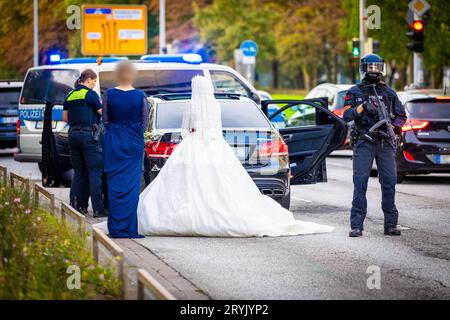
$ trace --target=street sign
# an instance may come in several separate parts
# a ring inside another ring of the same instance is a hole
[[[258,47],[256,43],[252,40],[246,40],[241,43],[240,48],[242,50],[242,54],[245,56],[250,57],[254,57],[256,56],[258,51]]]
[[[416,14],[420,17],[421,17],[429,10],[431,6],[429,4],[426,0],[414,0],[409,3],[409,8]]]
[[[82,30],[81,34],[82,40],[82,55],[142,55],[147,53],[147,7],[144,5],[84,5],[82,8]]]

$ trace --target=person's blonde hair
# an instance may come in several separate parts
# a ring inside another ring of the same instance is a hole
[[[125,74],[129,73],[130,71],[133,75],[136,71],[134,64],[127,60],[123,60],[118,63],[115,70],[115,74],[117,79],[119,83],[122,83],[129,80],[128,78],[127,80]]]

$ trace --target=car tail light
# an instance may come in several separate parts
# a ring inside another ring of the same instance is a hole
[[[284,140],[280,138],[274,139],[276,140],[266,142],[261,145],[259,153],[260,157],[281,156],[287,156],[288,154],[288,147]]]
[[[414,157],[413,156],[409,151],[403,150],[403,154],[406,160],[411,161],[415,161]]]
[[[20,126],[20,119],[18,119],[16,123],[16,132],[19,136],[20,133],[20,129],[21,131]]]
[[[167,158],[172,154],[174,150],[177,145],[177,143],[169,142],[153,141],[149,141],[145,146],[146,152],[149,157],[158,158]]]
[[[429,125],[429,121],[419,120],[412,120],[408,119],[405,124],[402,128],[402,132],[404,132],[414,130],[419,130],[424,129]]]

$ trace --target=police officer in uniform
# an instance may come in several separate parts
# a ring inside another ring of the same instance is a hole
[[[384,215],[384,235],[398,236],[402,233],[397,229],[398,213],[395,203],[396,167],[396,139],[388,139],[385,128],[380,128],[379,132],[372,133],[368,130],[380,120],[378,114],[377,108],[386,107],[390,123],[395,133],[399,133],[406,120],[405,111],[394,90],[381,81],[381,77],[384,73],[384,60],[376,54],[370,54],[363,57],[360,61],[360,71],[363,78],[361,83],[352,87],[345,96],[345,105],[348,109],[344,112],[344,120],[348,122],[355,121],[351,132],[353,151],[353,177],[354,189],[351,213],[351,230],[348,236],[353,237],[362,236],[363,224],[367,211],[367,203],[366,194],[369,177],[374,159],[377,165],[382,194],[382,208]],[[375,99],[375,91],[378,95],[379,100]]]
[[[103,160],[102,139],[102,130],[100,126],[102,107],[100,99],[96,92],[92,90],[96,84],[97,76],[93,70],[87,69],[82,72],[76,83],[76,88],[68,93],[64,103],[63,120],[67,122],[70,126],[69,133],[69,145],[74,175],[71,186],[70,195],[70,202],[73,207],[84,214],[87,214],[88,201],[90,195],[94,213],[94,217],[99,217],[106,216],[103,202],[102,191]]]

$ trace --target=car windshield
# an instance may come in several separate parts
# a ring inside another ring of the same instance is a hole
[[[9,108],[13,106],[17,106],[18,105],[21,88],[0,88],[0,108]]]
[[[219,100],[221,107],[222,128],[259,128],[270,129],[270,124],[256,105],[250,102],[241,102]],[[190,104],[190,102],[184,101],[177,101],[179,102],[161,103],[159,104],[156,114],[156,129],[180,129],[182,125],[182,119],[184,111]]]
[[[450,100],[433,100],[435,101],[419,102],[421,101],[415,102],[410,102],[406,104],[406,108],[411,118],[420,119],[450,119]]]
[[[344,108],[345,100],[345,98],[347,91],[341,91],[337,94],[336,98],[336,102],[334,108],[336,110],[338,110]]]
[[[75,81],[79,76],[79,70],[70,69],[42,69],[40,70],[33,70],[28,73],[24,82],[24,86],[21,99],[21,104],[44,104],[48,101],[59,102],[63,102],[67,93],[74,88]]]
[[[197,75],[203,75],[203,70],[193,70],[187,69],[185,70],[138,70],[136,79],[134,83],[134,87],[144,91],[149,96],[160,94],[174,93],[187,92],[191,92],[191,82],[193,77]],[[108,88],[116,87],[118,85],[113,71],[99,72],[100,84],[100,89],[102,96]]]

